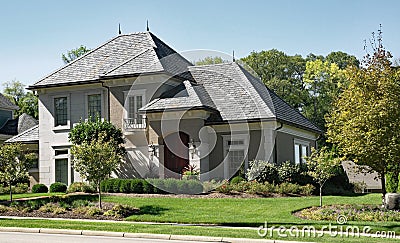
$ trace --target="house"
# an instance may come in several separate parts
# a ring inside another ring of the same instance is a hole
[[[3,144],[5,140],[6,140],[17,134],[17,125],[14,120],[14,122],[13,123],[14,115],[15,111],[19,109],[19,107],[11,102],[7,97],[0,93],[0,144]]]
[[[278,163],[289,160],[300,164],[304,156],[310,154],[310,148],[316,146],[316,142],[321,130],[285,102],[236,62],[203,66],[195,66],[150,32],[119,35],[81,57],[50,74],[28,88],[36,92],[39,98],[39,182],[47,185],[58,180],[67,184],[80,180],[79,175],[72,168],[68,135],[75,123],[99,115],[123,130],[127,152],[126,160],[114,175],[123,178],[155,176],[162,178],[180,178],[183,168],[189,164],[196,165],[201,172],[201,180],[231,178],[238,170],[248,168],[249,161],[257,159]]]

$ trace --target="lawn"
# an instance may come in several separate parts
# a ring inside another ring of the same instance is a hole
[[[57,195],[62,195],[66,193],[24,193],[22,194],[13,194],[13,199],[27,198],[36,197],[46,196]],[[1,194],[0,197],[0,201],[8,201],[10,199],[10,195],[8,194]]]
[[[304,220],[293,216],[291,212],[307,207],[318,205],[319,197],[293,197],[271,198],[251,198],[247,199],[231,198],[215,198],[211,199],[201,198],[154,198],[111,196],[105,196],[104,201],[131,205],[141,209],[141,214],[132,216],[126,220],[133,221],[148,221],[155,222],[217,224],[231,226],[252,226],[257,227],[267,222],[269,226],[278,226],[282,225],[288,228],[293,225],[299,227],[312,225],[317,228],[328,225],[329,223],[336,224],[336,222],[328,222]],[[170,234],[183,234],[228,237],[260,238],[254,229],[233,229],[217,227],[207,227],[176,225],[153,225],[134,223],[100,223],[62,220],[58,221],[44,220],[30,220],[26,219],[20,220],[0,219],[0,226],[7,227],[22,227],[53,228],[103,230],[110,231]],[[324,204],[379,204],[381,200],[381,194],[368,194],[360,196],[349,197],[337,196],[324,196]],[[371,239],[363,237],[359,238],[346,238],[325,236],[321,238],[306,237],[300,238],[280,238],[275,233],[273,239],[327,242],[370,242]],[[400,235],[400,222],[377,223],[365,222],[349,222],[348,225],[371,226],[373,233],[378,230],[394,231]],[[393,242],[393,239],[374,239],[374,242]]]

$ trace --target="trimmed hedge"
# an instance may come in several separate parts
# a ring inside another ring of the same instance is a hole
[[[173,193],[180,194],[197,194],[203,192],[203,186],[200,181],[194,180],[179,180],[170,178],[168,179],[122,179],[114,178],[102,181],[100,187],[102,192],[115,193],[124,193],[153,194]]]
[[[37,184],[33,186],[32,189],[32,193],[47,193],[48,191],[48,187],[46,185],[42,184]]]
[[[67,185],[65,183],[59,182],[55,182],[50,185],[50,192],[52,193],[56,192],[60,192],[65,193],[67,190]]]

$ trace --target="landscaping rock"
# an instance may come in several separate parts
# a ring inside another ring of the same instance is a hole
[[[400,194],[396,193],[389,193],[385,194],[385,208],[390,210],[399,209],[400,209]]]

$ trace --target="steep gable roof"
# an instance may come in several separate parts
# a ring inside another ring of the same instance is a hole
[[[39,140],[39,125],[36,125],[28,129],[21,133],[5,141],[5,143],[13,143],[17,142],[24,143],[37,143]]]
[[[2,94],[0,92],[0,109],[3,108],[3,109],[14,110],[18,110],[19,108],[18,106],[13,103],[6,97]]]
[[[54,72],[28,88],[32,89],[44,87],[96,82],[102,79],[132,75],[138,75],[148,73],[153,73],[164,72],[174,76],[188,78],[187,66],[193,65],[150,32],[140,32],[138,33],[120,35],[107,42]]]

